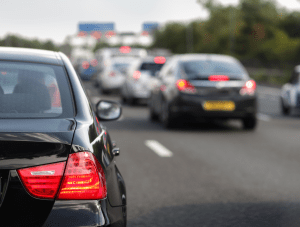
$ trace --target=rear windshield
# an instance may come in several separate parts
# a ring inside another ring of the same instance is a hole
[[[155,75],[155,72],[160,71],[161,67],[162,69],[163,64],[149,63],[142,63],[141,68],[140,66],[140,71],[147,71],[151,72],[152,75]]]
[[[211,75],[226,75],[230,77],[230,79],[245,79],[247,76],[246,72],[241,65],[235,62],[214,61],[197,60],[193,61],[182,62],[182,67],[188,78],[189,79],[206,79]]]
[[[127,69],[129,65],[129,63],[115,63],[113,66],[114,69],[120,71]]]
[[[59,66],[44,64],[27,63],[17,62],[0,61],[0,118],[68,118],[74,116],[74,110],[67,76],[63,67]]]

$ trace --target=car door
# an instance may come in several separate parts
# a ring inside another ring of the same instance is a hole
[[[299,74],[298,67],[295,67],[292,73],[292,75],[288,83],[283,86],[282,91],[282,95],[283,101],[286,106],[295,107],[296,105],[297,100],[297,96],[298,92],[297,92],[299,85]]]

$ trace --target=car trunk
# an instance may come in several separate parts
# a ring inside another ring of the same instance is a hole
[[[37,199],[33,197],[27,192],[18,175],[17,170],[29,167],[36,166],[65,161],[67,160],[70,150],[75,127],[75,121],[71,119],[0,119],[0,148],[1,146],[0,156],[0,226],[40,226],[43,224],[50,212],[55,200]]]
[[[193,80],[188,81],[194,86],[197,92],[194,94],[201,96],[210,97],[212,98],[217,97],[221,99],[225,97],[233,97],[239,95],[239,92],[241,88],[245,85],[245,81],[240,80],[230,81],[223,81]]]

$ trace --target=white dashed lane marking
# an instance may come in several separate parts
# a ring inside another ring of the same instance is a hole
[[[155,140],[146,140],[145,143],[145,145],[151,149],[158,155],[161,157],[169,157],[173,156],[173,153],[157,141]]]

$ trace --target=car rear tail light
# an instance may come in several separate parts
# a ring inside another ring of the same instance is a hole
[[[88,61],[84,61],[83,63],[82,61],[82,68],[84,69],[88,69],[90,65]]]
[[[245,85],[241,88],[240,93],[242,95],[254,95],[256,90],[256,82],[254,80],[251,80],[247,81]]]
[[[61,162],[59,163],[51,164],[34,167],[26,168],[17,170],[21,180],[28,193],[34,197],[44,199],[54,199],[56,195],[60,185],[64,170],[66,162]]]
[[[95,67],[99,64],[98,63],[97,59],[92,59],[91,62],[90,62],[93,67]]]
[[[182,92],[187,93],[196,93],[196,89],[195,88],[189,81],[182,79],[178,80],[177,79],[176,85],[177,89]]]
[[[110,77],[113,77],[117,74],[113,71],[111,71],[109,74]]]
[[[67,163],[65,173],[63,177],[62,183],[58,193],[57,199],[66,200],[96,200],[105,198],[107,194],[106,182],[104,173],[103,169],[100,164],[91,152],[79,152],[77,153],[70,154]]]
[[[139,80],[141,76],[141,72],[139,71],[134,71],[133,76],[133,77],[135,80]]]
[[[228,81],[229,79],[229,77],[225,75],[212,75],[208,77],[208,80],[211,81]]]

